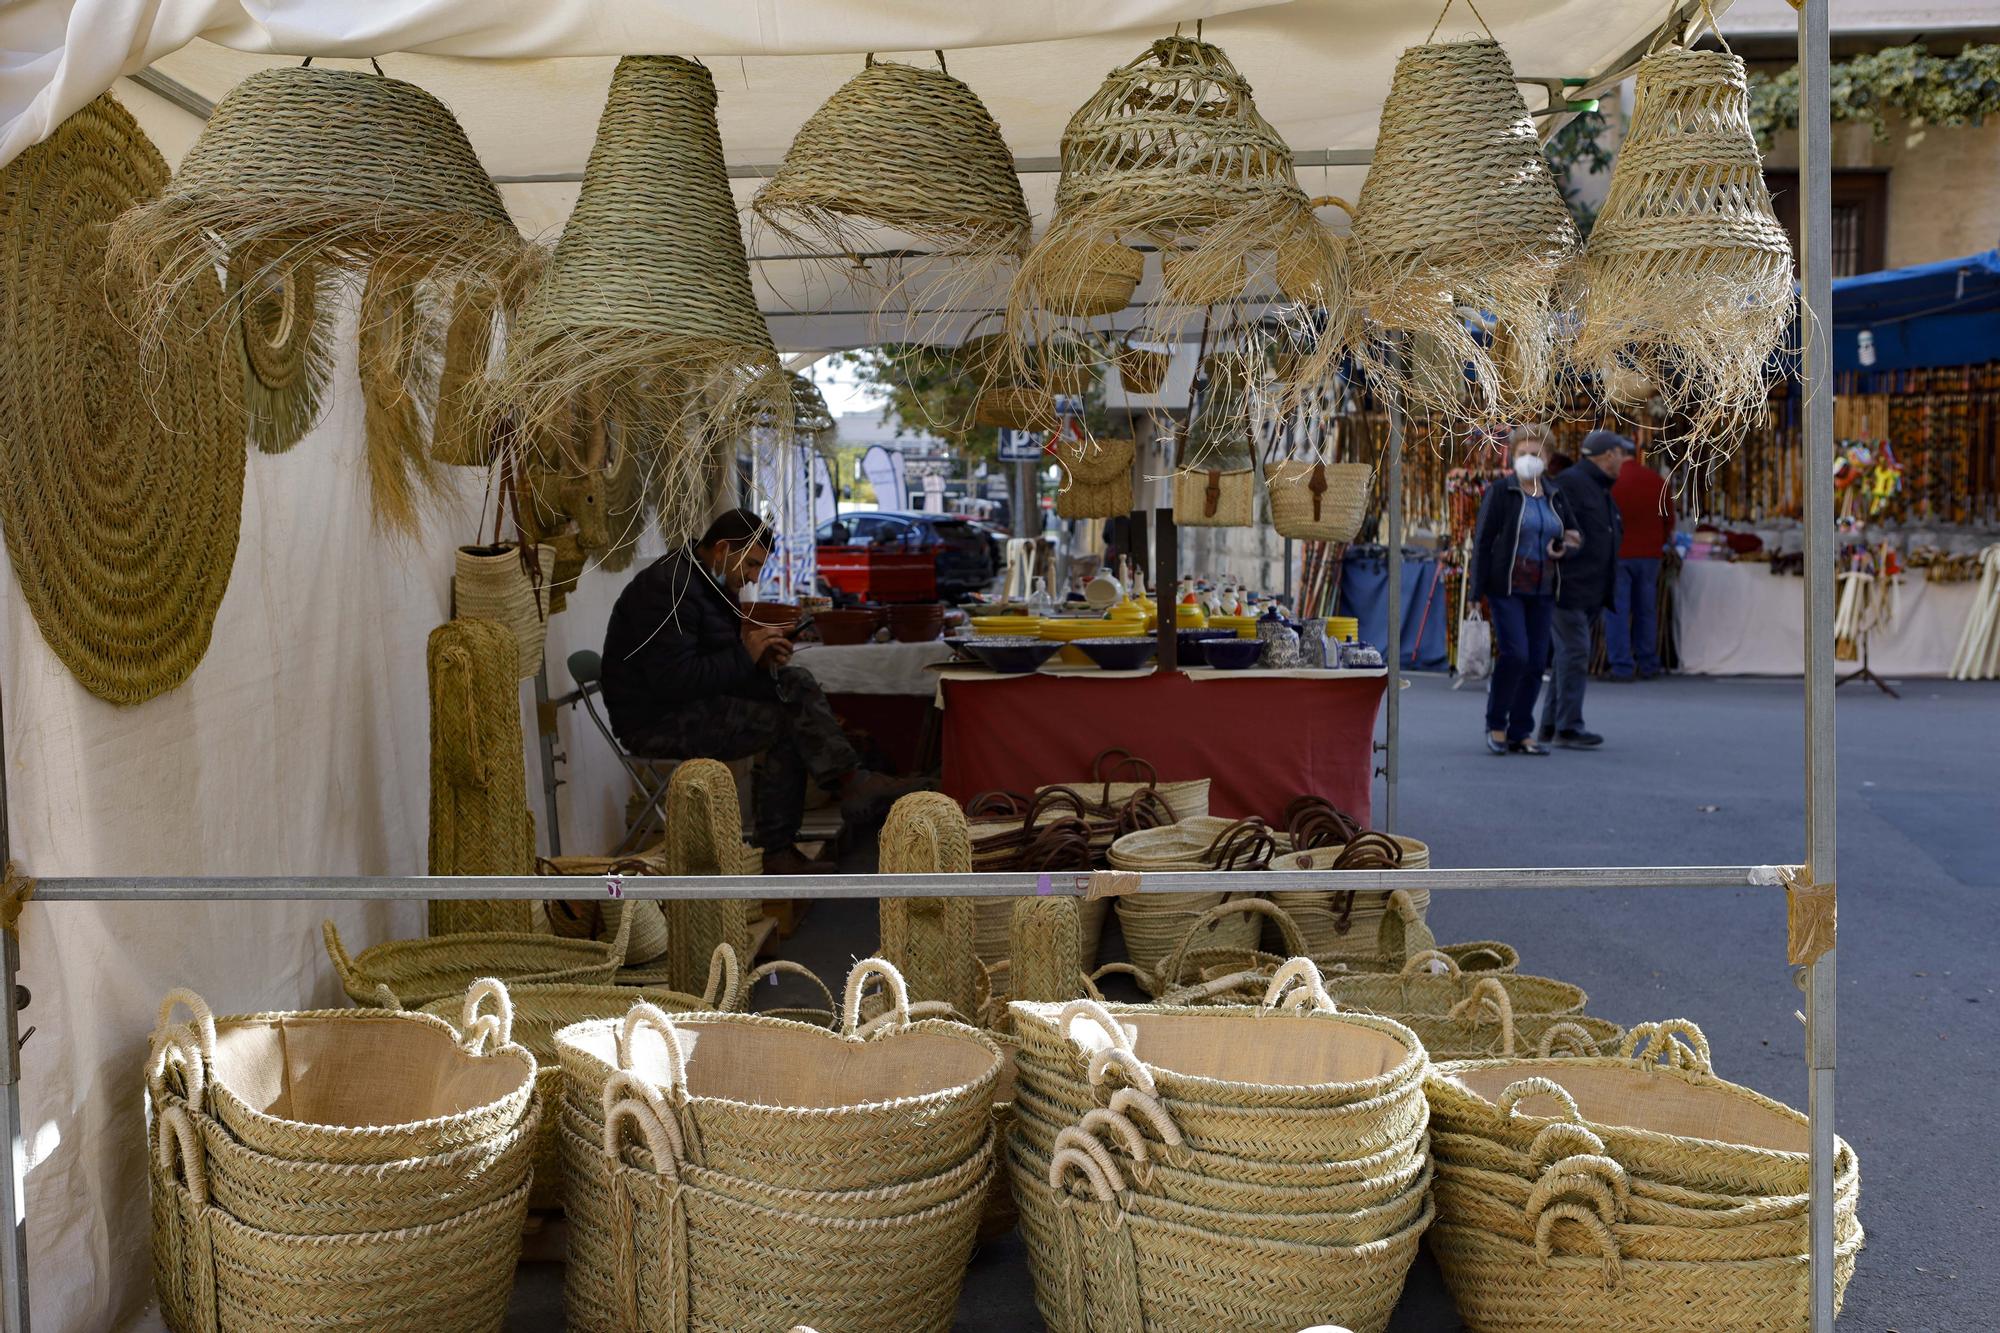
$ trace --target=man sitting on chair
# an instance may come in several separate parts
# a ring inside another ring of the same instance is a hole
[[[865,771],[810,672],[790,664],[794,646],[783,628],[753,623],[738,601],[743,587],[755,583],[771,549],[771,529],[750,510],[734,509],[717,518],[694,546],[660,558],[632,579],[619,596],[609,619],[603,654],[603,695],[613,728],[626,749],[639,758],[735,760],[762,753],[753,778],[756,845],[763,849],[767,874],[831,873],[833,863],[811,860],[797,849],[808,775],[840,798],[849,815],[920,785]]]

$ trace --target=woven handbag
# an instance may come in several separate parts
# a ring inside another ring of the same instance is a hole
[[[322,923],[324,945],[347,994],[357,1005],[417,1008],[443,998],[462,996],[474,981],[487,977],[516,982],[610,984],[624,960],[633,914],[621,914],[618,933],[608,942],[509,932],[485,932],[383,942],[350,957],[331,919]]]
[[[453,591],[454,616],[492,620],[510,628],[520,649],[519,676],[525,680],[542,668],[549,610],[549,585],[554,573],[556,555],[550,547],[525,547],[505,542],[486,546],[460,546],[456,552]]]
[[[1214,469],[1176,472],[1173,485],[1173,511],[1176,524],[1185,527],[1249,527],[1254,522],[1254,472],[1248,468],[1226,470]]]
[[[1053,451],[1066,476],[1055,500],[1059,518],[1111,518],[1129,515],[1133,509],[1132,475],[1136,447],[1130,439],[1100,439],[1092,443],[1070,437],[1057,442]]]
[[[1091,797],[1102,807],[1121,807],[1142,789],[1153,788],[1178,820],[1208,816],[1209,810],[1210,778],[1162,780],[1155,765],[1125,749],[1115,747],[1099,752],[1092,760],[1089,778],[1085,781],[1050,786],[1068,786]],[[1037,793],[1051,789],[1045,786],[1037,789]]]
[[[1272,527],[1284,538],[1349,543],[1358,535],[1372,487],[1373,469],[1367,464],[1334,464],[1302,460],[1282,460],[1266,465],[1265,480],[1270,503]]]

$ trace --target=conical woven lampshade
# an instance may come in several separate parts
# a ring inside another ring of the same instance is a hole
[[[1632,124],[1616,158],[1609,194],[1586,245],[1576,362],[1611,386],[1637,372],[1691,425],[1685,438],[1707,451],[1726,450],[1739,433],[1731,428],[1766,402],[1768,368],[1792,321],[1793,303],[1792,253],[1786,231],[1774,215],[1751,125],[1744,63],[1732,53],[1671,47],[1647,55],[1639,66]]]
[[[1349,243],[1353,299],[1366,305],[1374,330],[1405,333],[1438,347],[1440,355],[1386,356],[1380,342],[1363,341],[1358,351],[1376,383],[1399,390],[1408,409],[1451,417],[1530,416],[1552,388],[1554,293],[1578,241],[1576,230],[1546,161],[1505,50],[1491,38],[1411,46],[1398,60],[1371,164],[1359,198]],[[1498,335],[1491,344],[1467,332],[1466,310],[1493,320]]]
[[[835,249],[852,249],[856,222],[895,228],[956,256],[1020,256],[1028,245],[1031,223],[1012,156],[995,121],[973,90],[944,71],[891,63],[875,64],[871,55],[867,67],[841,87],[801,126],[777,172],[759,189],[751,207],[781,231],[806,231]]]
[[[1051,225],[1024,262],[1010,298],[1010,331],[1018,347],[1044,339],[1048,314],[1098,308],[1078,296],[1090,281],[1091,241],[1140,240],[1177,253],[1175,289],[1205,299],[1242,290],[1246,256],[1294,243],[1318,227],[1295,175],[1292,152],[1276,129],[1257,112],[1248,82],[1219,47],[1177,36],[1155,41],[1145,54],[1116,70],[1068,122],[1061,144],[1063,169]],[[1156,312],[1149,322],[1156,330],[1173,319]]]
[[[177,314],[175,299],[218,260],[245,248],[284,255],[288,264],[363,272],[384,258],[420,261],[431,275],[499,277],[521,259],[522,241],[458,122],[441,102],[413,84],[369,72],[302,67],[263,70],[240,83],[220,101],[160,199],[130,210],[113,229],[113,263],[136,276],[152,309]]]
[[[608,399],[641,393],[675,403],[700,424],[687,438],[734,435],[760,404],[788,411],[788,394],[764,320],[757,306],[716,122],[716,88],[708,70],[696,62],[672,56],[627,56],[616,67],[575,207],[543,275],[510,332],[508,360],[497,393],[533,427],[559,421],[583,392],[602,391]],[[681,482],[661,497],[663,524],[674,511],[706,508],[707,496]]]
[[[118,704],[139,704],[179,685],[205,654],[237,550],[246,452],[239,360],[213,268],[188,293],[196,332],[153,380],[141,378],[133,326],[140,312],[131,288],[105,279],[105,229],[124,210],[154,198],[167,180],[167,166],[126,110],[107,94],[90,103],[0,172],[0,525],[21,595],[52,651],[91,693]]]

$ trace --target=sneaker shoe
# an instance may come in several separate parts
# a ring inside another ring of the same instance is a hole
[[[1586,730],[1574,729],[1566,729],[1559,733],[1556,743],[1565,749],[1593,749],[1602,745],[1604,739],[1601,735]]]
[[[833,874],[837,868],[834,862],[807,857],[794,846],[789,846],[765,852],[763,858],[763,874],[774,875]]]
[[[1482,733],[1486,747],[1490,753],[1497,755],[1503,755],[1509,752],[1509,745],[1504,738],[1497,740],[1489,730]]]

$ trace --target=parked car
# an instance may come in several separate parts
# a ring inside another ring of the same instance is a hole
[[[927,551],[935,557],[937,595],[948,599],[987,589],[1000,573],[994,544],[989,534],[970,521],[957,516],[914,511],[877,511],[847,512],[822,525],[815,536],[819,547],[886,547],[908,552]]]

